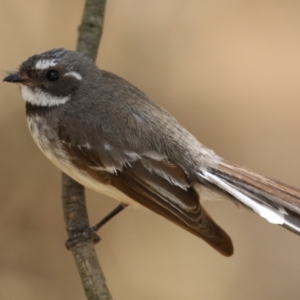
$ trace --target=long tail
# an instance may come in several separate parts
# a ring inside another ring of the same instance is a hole
[[[222,191],[227,193],[241,203],[272,223],[280,225],[299,235],[300,235],[300,191],[294,188],[277,181],[271,180],[265,177],[261,176],[243,168],[239,167],[225,161],[221,161],[216,167],[210,167],[199,171],[200,180],[204,184],[216,187]]]

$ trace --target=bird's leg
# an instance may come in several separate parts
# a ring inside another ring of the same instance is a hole
[[[94,232],[96,232],[104,225],[115,216],[126,208],[129,205],[121,203],[113,210],[101,220],[93,226],[90,229]]]
[[[97,243],[100,241],[100,238],[96,233],[99,229],[115,216],[122,211],[129,205],[122,203],[121,203],[107,215],[97,223],[93,226],[82,231],[78,233],[73,234],[65,243],[67,249],[69,250],[76,245],[81,242],[84,242],[91,239],[95,245]]]

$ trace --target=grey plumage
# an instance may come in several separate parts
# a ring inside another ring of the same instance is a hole
[[[111,195],[121,201],[126,201],[130,198],[156,212],[203,239],[224,255],[232,255],[233,249],[230,238],[207,214],[200,205],[198,193],[196,189],[197,183],[224,195],[233,197],[262,216],[299,234],[299,206],[300,192],[225,162],[213,152],[202,145],[166,111],[155,103],[141,91],[123,79],[113,74],[98,69],[93,62],[78,53],[61,49],[55,49],[32,57],[21,65],[18,73],[10,75],[3,80],[22,83],[22,94],[26,102],[26,111],[31,132],[37,144],[49,159],[70,176],[91,188]],[[49,69],[59,73],[59,79],[55,80],[49,79]],[[107,192],[109,186],[114,187],[113,193]]]

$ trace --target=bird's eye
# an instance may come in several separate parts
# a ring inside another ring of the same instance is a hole
[[[54,81],[58,80],[59,76],[59,72],[56,70],[51,70],[47,72],[46,76],[49,81]]]

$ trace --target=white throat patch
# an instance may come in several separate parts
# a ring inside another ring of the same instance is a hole
[[[53,96],[45,92],[38,88],[33,89],[27,86],[23,85],[21,85],[21,92],[22,96],[25,101],[37,106],[48,107],[54,106],[58,106],[64,104],[71,99],[71,95],[65,96],[66,97],[61,97]]]

